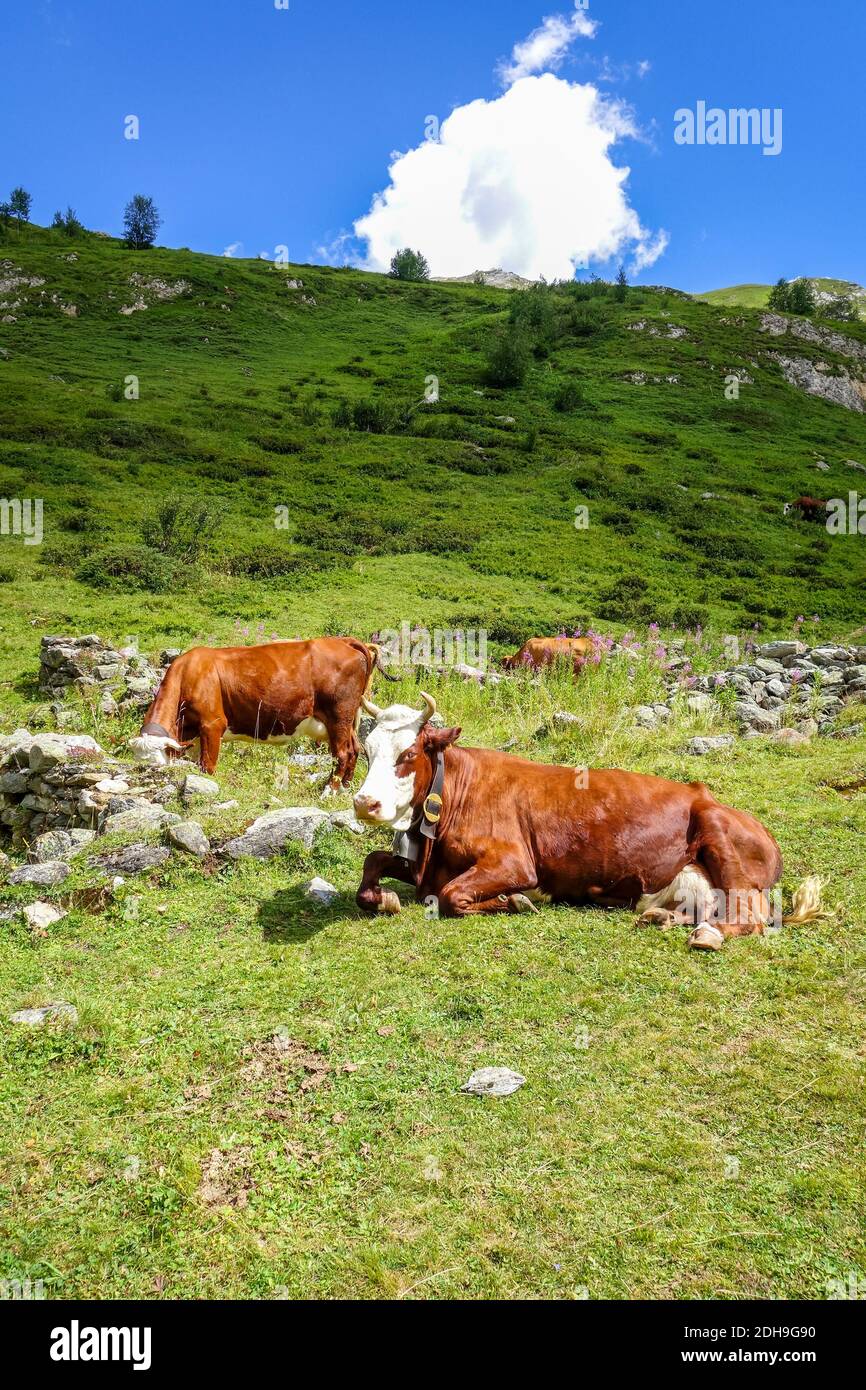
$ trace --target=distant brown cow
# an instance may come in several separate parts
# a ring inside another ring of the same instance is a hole
[[[703,783],[686,784],[620,770],[593,770],[578,778],[574,768],[537,764],[495,750],[459,747],[460,728],[432,728],[435,700],[425,694],[423,710],[397,704],[381,710],[365,699],[364,708],[378,719],[365,744],[370,768],[354,803],[359,819],[397,831],[392,850],[368,854],[356,902],[367,912],[399,912],[398,895],[380,885],[384,877],[414,885],[418,902],[434,900],[442,916],[531,911],[534,900],[637,909],[643,925],[691,924],[690,947],[717,950],[728,937],[763,933],[771,912],[767,892],[779,879],[783,864],[776,840],[753,815],[721,804]],[[820,915],[820,882],[811,878],[798,891],[789,921],[806,922]]]
[[[194,648],[174,659],[145,717],[140,735],[129,742],[138,759],[159,765],[198,742],[200,767],[210,774],[216,767],[223,739],[285,744],[301,736],[327,742],[336,764],[328,788],[350,785],[360,747],[355,731],[361,700],[368,688],[378,659],[378,647],[350,638],[326,637],[302,641],[280,641],[248,647]]]
[[[594,647],[592,640],[587,638],[545,637],[535,637],[527,640],[518,652],[502,661],[503,668],[510,670],[525,668],[539,670],[550,666],[560,660],[572,662],[574,675],[579,675]]]
[[[784,505],[784,516],[795,512],[803,519],[808,521],[825,522],[827,514],[828,502],[808,496],[802,496]]]

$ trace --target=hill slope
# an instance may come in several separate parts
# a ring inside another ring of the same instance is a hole
[[[710,291],[694,297],[700,300],[718,306],[734,306],[754,308],[763,308],[767,306],[772,285],[744,284]],[[861,319],[866,319],[866,288],[854,282],[822,277],[810,279],[819,301],[841,297],[852,298],[858,306]]]
[[[50,621],[122,632],[132,611],[143,644],[228,638],[237,622],[288,633],[397,627],[404,620],[449,626],[486,626],[500,642],[593,621],[602,624],[713,622],[729,632],[758,624],[778,629],[811,612],[840,634],[862,619],[864,545],[782,517],[783,502],[802,493],[845,496],[861,479],[847,461],[866,462],[866,416],[811,397],[787,384],[768,349],[852,372],[857,363],[818,344],[766,337],[757,314],[730,315],[670,291],[631,290],[625,305],[583,287],[548,292],[557,312],[557,332],[538,348],[522,387],[502,391],[486,381],[486,352],[519,295],[483,287],[407,284],[348,270],[275,266],[159,249],[139,254],[96,234],[71,245],[35,228],[1,248],[0,497],[45,499],[44,545],[2,536],[2,574],[10,607]],[[195,569],[182,566],[168,579],[164,558],[143,547],[158,500],[174,493],[207,505],[220,524]],[[17,625],[7,635],[6,674],[17,674]],[[744,379],[737,401],[725,399],[725,377],[738,371]],[[425,382],[436,376],[441,399],[424,403]],[[575,529],[575,508],[589,507],[589,529]],[[851,328],[852,351],[862,351],[866,328]]]

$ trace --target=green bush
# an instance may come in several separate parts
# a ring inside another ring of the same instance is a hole
[[[140,591],[160,593],[187,586],[193,577],[189,569],[168,556],[160,553],[145,545],[115,545],[88,555],[75,569],[75,578],[95,588],[113,588],[125,591]]]
[[[554,409],[561,413],[573,413],[585,405],[585,399],[580,389],[574,381],[568,380],[558,386],[553,398]]]
[[[501,387],[514,387],[523,384],[531,359],[531,344],[523,327],[512,325],[495,339],[488,357],[487,376],[491,384]]]

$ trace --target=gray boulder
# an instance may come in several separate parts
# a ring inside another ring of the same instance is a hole
[[[125,876],[141,873],[160,866],[168,860],[171,852],[169,848],[164,846],[150,846],[143,844],[134,844],[112,853],[107,853],[92,857],[88,862],[91,867],[99,869],[108,874]]]
[[[77,1022],[78,1016],[76,1007],[64,1001],[55,1001],[46,1005],[35,1008],[28,1008],[9,1015],[10,1022],[22,1024],[32,1027],[43,1027],[48,1021],[59,1019],[71,1025]]]
[[[199,857],[203,857],[210,852],[210,842],[201,826],[196,821],[182,821],[170,826],[167,831],[167,837],[170,843],[177,848]]]
[[[70,866],[64,862],[56,861],[48,861],[42,863],[22,865],[9,875],[8,883],[15,886],[29,884],[44,887],[55,886],[64,882],[71,872]]]
[[[87,845],[95,838],[95,832],[86,829],[48,831],[37,837],[31,849],[35,861],[42,863],[60,860],[65,861],[82,852]]]
[[[460,1088],[462,1092],[484,1097],[503,1097],[513,1094],[526,1083],[526,1077],[509,1069],[501,1067],[485,1067],[474,1071],[464,1085]]]
[[[707,754],[733,745],[735,739],[730,735],[717,735],[715,736],[695,737],[690,742],[687,749],[687,753],[693,756],[703,756]]]
[[[197,798],[208,799],[214,799],[220,795],[220,786],[215,780],[198,774],[188,773],[184,779],[181,792],[184,803],[189,803]]]
[[[232,859],[252,858],[269,859],[280,853],[287,841],[298,841],[307,849],[311,848],[317,831],[325,825],[331,828],[330,817],[326,811],[316,808],[282,808],[267,813],[259,818],[239,837],[226,843],[222,852]]]

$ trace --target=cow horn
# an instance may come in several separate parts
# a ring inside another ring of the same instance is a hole
[[[376,705],[365,696],[362,695],[361,704],[365,712],[377,719],[381,716],[383,712],[381,708]]]
[[[422,690],[420,693],[425,703],[423,710],[425,717],[425,722],[431,718],[436,713],[437,707],[436,700],[431,696]]]

